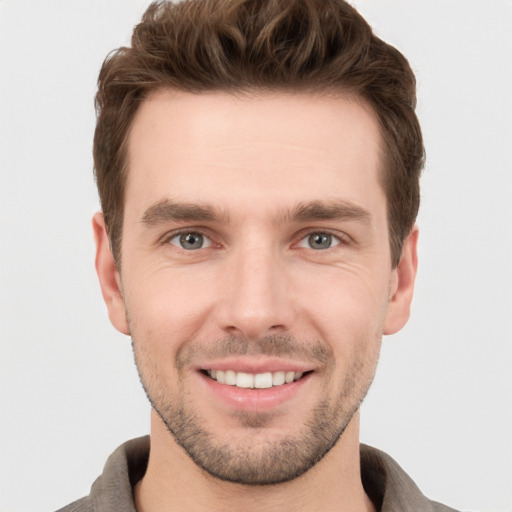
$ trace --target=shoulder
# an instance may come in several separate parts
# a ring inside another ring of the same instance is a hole
[[[74,502],[58,510],[57,512],[135,512],[135,507],[133,501],[133,487],[145,473],[149,454],[150,437],[146,436],[124,443],[111,454],[106,463],[103,472],[93,484],[89,495]]]
[[[85,497],[65,506],[56,512],[91,512],[94,510],[92,502],[89,497]]]
[[[393,458],[381,451],[369,446],[360,444],[361,475],[365,491],[373,502],[381,512],[458,512],[454,509],[431,500],[423,494],[415,483]]]

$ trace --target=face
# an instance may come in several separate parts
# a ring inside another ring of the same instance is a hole
[[[415,270],[415,232],[407,239],[399,268],[391,268],[385,195],[380,185],[381,163],[379,126],[371,111],[355,99],[296,94],[258,94],[237,97],[226,93],[192,94],[162,90],[149,98],[138,111],[129,138],[129,174],[126,189],[121,268],[117,273],[100,214],[94,219],[98,244],[97,267],[111,320],[120,331],[131,335],[139,374],[150,401],[176,443],[182,446],[196,464],[220,479],[249,484],[277,483],[297,477],[319,461],[336,443],[353,418],[373,378],[382,335],[398,330],[407,319]]]

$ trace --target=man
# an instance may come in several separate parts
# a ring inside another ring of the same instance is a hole
[[[356,11],[341,0],[190,1],[179,4],[152,4],[132,36],[132,46],[109,55],[100,74],[97,98],[98,119],[94,143],[95,170],[103,210],[92,219],[97,246],[96,267],[111,322],[122,333],[131,336],[139,376],[152,406],[151,436],[126,443],[113,454],[89,496],[61,510],[359,510],[452,510],[428,500],[390,456],[359,444],[359,409],[374,376],[382,335],[399,331],[408,320],[417,266],[415,220],[419,203],[419,175],[424,161],[421,133],[415,114],[415,79],[406,60],[397,50],[378,39]]]

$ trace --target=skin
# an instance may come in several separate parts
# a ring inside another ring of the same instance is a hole
[[[374,376],[382,335],[396,332],[407,322],[416,272],[416,228],[407,236],[399,265],[392,269],[388,233],[386,200],[381,184],[381,140],[378,123],[372,111],[354,98],[285,93],[240,95],[217,92],[194,94],[166,90],[155,93],[139,108],[129,138],[129,172],[126,190],[120,274],[113,258],[101,213],[92,220],[97,244],[96,267],[112,324],[121,332],[132,336],[138,371],[152,404],[151,449],[147,473],[134,491],[138,511],[160,511],[172,502],[174,510],[331,510],[374,510],[362,487],[359,471],[359,406]],[[281,364],[309,373],[283,400],[265,402],[269,391],[254,395],[254,390],[240,391],[235,401],[227,399],[201,370],[218,367],[274,369]],[[212,447],[221,446],[228,458],[218,467],[208,461],[193,460],[194,456],[176,434],[192,425],[206,433]],[[291,456],[280,450],[286,440],[299,447],[317,438],[317,463],[283,477],[295,459],[300,466],[302,451]],[[277,485],[249,485],[230,481],[230,464],[243,460],[233,475],[253,466],[252,479],[274,471]],[[200,233],[206,243],[193,251],[180,246],[179,232]],[[329,247],[319,249],[310,234],[331,235]],[[319,426],[319,410],[328,421]]]

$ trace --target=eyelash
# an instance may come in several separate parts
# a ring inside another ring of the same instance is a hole
[[[318,249],[314,252],[321,252],[324,250],[331,249],[340,245],[346,245],[350,243],[350,237],[344,233],[336,232],[337,233],[327,230],[318,230],[312,229],[308,231],[301,233],[299,240],[291,245],[294,247],[298,247],[301,242],[313,235],[326,235],[339,242],[324,249]],[[183,229],[166,234],[161,240],[161,244],[164,245],[170,244],[187,252],[195,252],[192,249],[188,250],[170,242],[172,240],[180,236],[189,234],[200,235],[205,239],[206,239],[210,242],[208,246],[199,248],[196,250],[207,248],[215,244],[211,237],[206,234],[203,230],[195,228],[190,229]],[[315,250],[311,247],[303,247],[307,249]]]
[[[334,233],[328,230],[315,230],[314,229],[301,233],[299,240],[292,245],[292,247],[312,250],[318,253],[332,249],[340,245],[347,245],[350,241],[350,237],[344,233]],[[172,245],[179,249],[192,253],[202,249],[207,249],[214,244],[213,240],[201,229],[181,229],[181,230],[173,232],[162,238],[162,245]],[[187,249],[184,247],[180,246],[179,242],[175,243],[171,241],[183,235],[200,235],[203,239],[203,243],[206,239],[208,243],[205,248],[204,244],[200,247]],[[328,247],[321,247],[317,248],[311,247],[311,240],[307,239],[314,235],[331,237],[330,244]],[[337,243],[332,244],[333,241]]]
[[[293,245],[297,246],[310,237],[314,235],[326,235],[330,237],[334,240],[339,242],[335,244],[323,249],[317,249],[316,252],[320,252],[323,250],[331,249],[340,245],[345,245],[349,243],[350,240],[347,234],[336,232],[337,233],[327,230],[313,230],[315,229],[309,231],[302,235],[298,242]],[[312,247],[304,247],[307,248],[314,250]]]
[[[168,244],[175,245],[171,243],[171,239],[172,240],[182,235],[194,234],[195,235],[200,235],[204,238],[210,241],[210,244],[213,244],[213,240],[201,229],[194,228],[192,229],[183,229],[166,234],[161,240],[161,243],[164,245]],[[183,250],[187,249],[182,248]]]

